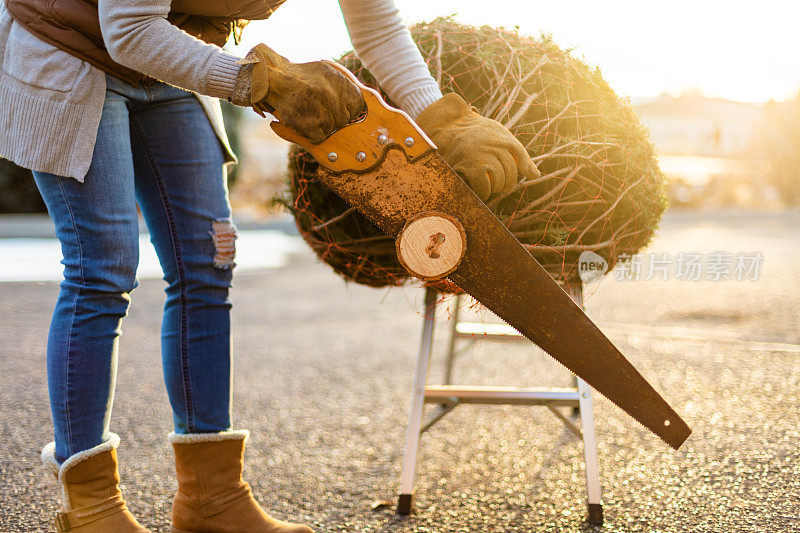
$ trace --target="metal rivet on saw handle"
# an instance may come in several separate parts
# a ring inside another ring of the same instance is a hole
[[[387,144],[388,140],[388,137],[384,134],[382,134],[378,136],[377,140],[380,145],[384,145]]]
[[[329,161],[334,162],[338,159],[338,154],[334,152],[332,152],[328,154],[328,157]]]
[[[413,146],[415,142],[413,138],[411,137],[407,137],[404,142],[407,147],[411,147]]]
[[[356,157],[357,161],[362,162],[366,159],[366,154],[363,152],[358,152],[356,155]]]

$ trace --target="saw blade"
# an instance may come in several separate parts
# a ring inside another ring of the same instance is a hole
[[[410,217],[425,211],[439,211],[457,218],[463,225],[467,240],[465,257],[449,278],[462,289],[667,443],[677,449],[691,433],[689,427],[610,341],[572,300],[437,153],[432,152],[411,164],[400,149],[390,149],[379,166],[365,173],[331,173],[321,167],[317,176],[318,180],[360,211],[390,236],[396,236]]]

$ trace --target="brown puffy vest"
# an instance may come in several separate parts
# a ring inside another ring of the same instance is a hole
[[[28,31],[45,41],[131,84],[138,85],[148,77],[113,61],[107,51],[101,33],[98,14],[97,0],[6,0],[6,8],[11,17]],[[221,46],[225,44],[232,33],[238,41],[242,28],[251,20],[267,19],[285,0],[173,0],[168,20],[186,32],[206,42]]]

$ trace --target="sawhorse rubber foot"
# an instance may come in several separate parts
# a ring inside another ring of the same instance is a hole
[[[589,503],[587,504],[588,510],[588,522],[593,525],[603,525],[603,510],[602,503],[597,504]]]
[[[403,515],[407,515],[412,513],[413,507],[414,494],[400,494],[398,500],[397,510],[397,514]]]

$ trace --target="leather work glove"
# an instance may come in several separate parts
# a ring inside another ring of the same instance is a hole
[[[491,194],[511,191],[517,183],[519,176],[531,179],[541,176],[524,147],[507,129],[498,122],[480,115],[455,93],[449,93],[423,110],[416,120],[421,129],[434,141],[441,156],[469,185],[474,192],[485,202]]]
[[[257,44],[239,63],[243,65],[238,75],[231,102],[241,106],[252,107],[263,116],[264,111],[270,112],[281,122],[290,127],[316,144],[321,142],[332,133],[360,115],[366,107],[360,92],[353,83],[331,65],[323,61],[304,63],[293,63],[263,44]]]

